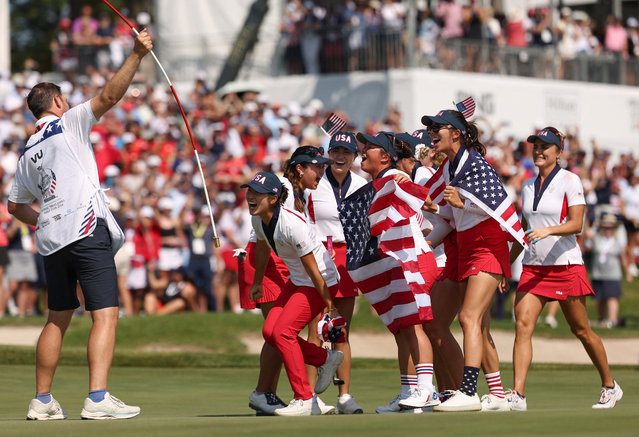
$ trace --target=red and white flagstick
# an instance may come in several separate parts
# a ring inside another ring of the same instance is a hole
[[[173,95],[178,105],[188,132],[203,185],[206,200],[209,211],[214,237],[214,241],[215,247],[220,247],[220,242],[217,234],[213,216],[213,210],[211,206],[208,190],[195,142],[186,116],[180,101],[170,79],[152,49],[150,53],[165,77],[169,85]],[[113,6],[106,0],[102,1],[113,10],[131,29],[137,36],[139,33],[135,27]]]

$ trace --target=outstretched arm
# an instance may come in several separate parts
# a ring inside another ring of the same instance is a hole
[[[120,100],[128,88],[140,63],[142,58],[152,49],[152,41],[150,36],[145,29],[136,38],[134,49],[117,72],[109,81],[97,96],[91,99],[91,108],[96,119],[99,119]]]

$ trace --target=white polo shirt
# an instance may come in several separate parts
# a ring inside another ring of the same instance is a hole
[[[266,240],[269,245],[284,262],[288,268],[291,282],[297,286],[304,286],[315,287],[307,273],[300,259],[302,256],[313,253],[320,272],[329,288],[338,283],[340,278],[336,267],[328,252],[313,230],[314,226],[310,225],[302,214],[284,207],[276,209],[269,227],[272,232],[272,240],[269,241],[268,231],[264,231],[266,227],[259,216],[252,216],[252,225],[258,240]]]
[[[578,176],[557,166],[555,171],[546,180],[543,187],[539,186],[538,177],[534,177],[525,181],[522,187],[522,212],[528,224],[528,228],[540,228],[559,225],[567,221],[569,206],[585,205],[583,186]],[[564,265],[583,264],[581,251],[577,243],[575,234],[566,236],[549,236],[533,244],[529,245],[525,252],[523,260],[523,265]],[[540,195],[535,200],[535,184]]]
[[[283,185],[287,189],[288,193],[287,197],[282,206],[291,210],[295,210],[294,195],[292,185],[288,179],[284,177],[279,177],[279,178]],[[249,238],[249,243],[256,243],[257,239],[255,232],[251,226]]]
[[[89,101],[70,109],[60,118],[53,116],[46,116],[36,122],[36,131],[30,138],[23,153],[18,162],[16,174],[9,198],[13,203],[30,204],[36,199],[40,202],[40,212],[36,228],[36,244],[41,255],[49,255],[78,240],[90,235],[96,226],[97,218],[105,218],[113,239],[113,248],[116,252],[124,240],[124,234],[113,218],[108,208],[105,197],[100,188],[98,173],[94,155],[89,139],[91,128],[96,121]]]
[[[314,225],[316,231],[319,237],[322,241],[326,241],[328,235],[332,236],[334,242],[345,242],[342,225],[339,217],[337,196],[341,195],[341,199],[346,198],[358,189],[365,185],[368,182],[362,177],[349,171],[349,175],[344,181],[341,187],[341,194],[339,185],[335,179],[329,174],[330,168],[328,168],[319,183],[317,189],[313,190],[305,190],[304,194],[306,202],[305,203],[306,213],[310,223]]]

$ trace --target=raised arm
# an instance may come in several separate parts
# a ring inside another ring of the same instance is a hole
[[[91,100],[91,108],[96,119],[99,119],[120,100],[128,88],[142,59],[152,48],[152,40],[146,29],[137,36],[133,50],[124,63],[116,73],[107,83],[98,95]]]

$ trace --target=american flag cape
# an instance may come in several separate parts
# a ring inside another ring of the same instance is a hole
[[[320,127],[329,137],[332,137],[335,133],[339,131],[346,125],[346,121],[334,113],[331,113],[326,120]]]
[[[429,190],[429,195],[433,203],[443,206],[446,202],[443,197],[445,186],[446,188],[446,180],[445,176],[448,171],[449,166],[449,162],[447,158],[446,158],[439,167],[438,169],[427,182],[424,186]]]
[[[375,309],[390,331],[395,333],[400,329],[432,320],[429,291],[420,271],[420,260],[426,256],[422,249],[426,245],[415,218],[427,196],[427,190],[422,186],[409,182],[397,183],[393,176],[387,176],[367,184],[343,200],[338,209],[346,240],[347,250],[347,260],[346,267],[353,280]]]
[[[463,152],[462,157],[458,165],[459,171],[450,183],[450,185],[457,187],[459,193],[464,197],[470,200],[499,223],[510,235],[524,247],[528,247],[523,230],[516,211],[506,192],[497,174],[491,165],[475,150],[471,149]],[[448,162],[445,169],[441,166],[443,178],[443,171],[448,171]]]

